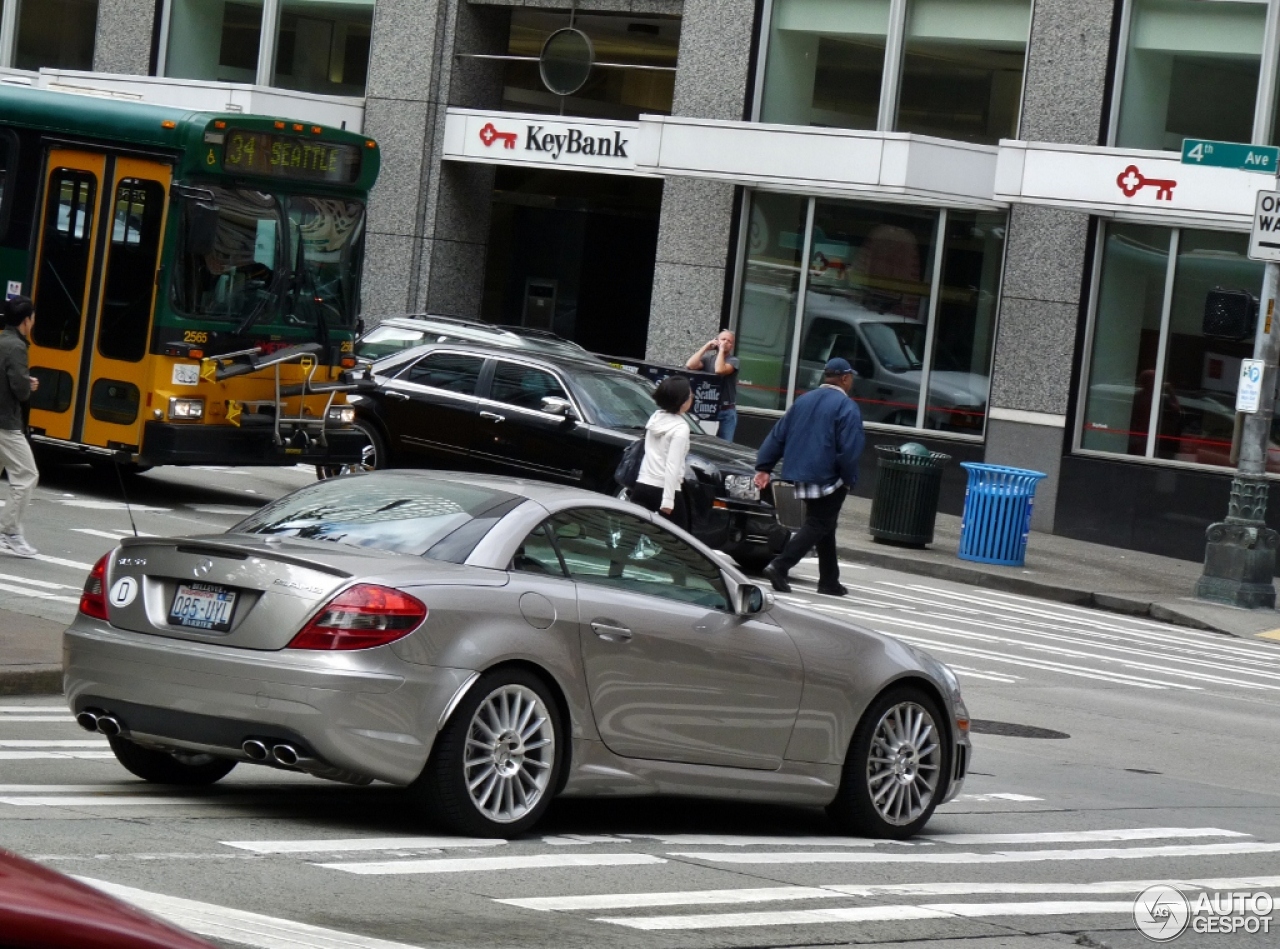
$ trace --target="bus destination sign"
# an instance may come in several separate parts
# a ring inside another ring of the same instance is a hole
[[[361,153],[357,145],[337,144],[261,131],[229,129],[226,134],[222,165],[224,171],[259,176],[347,184],[353,183],[360,175]]]

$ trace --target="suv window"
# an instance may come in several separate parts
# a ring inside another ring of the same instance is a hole
[[[542,398],[550,396],[568,399],[565,391],[555,376],[545,370],[500,360],[497,365],[491,389],[491,399],[513,406],[542,411]]]
[[[416,361],[397,376],[402,380],[451,392],[470,395],[474,394],[484,362],[484,357],[451,353],[431,353]]]
[[[555,514],[549,521],[556,544],[571,578],[579,582],[615,588],[720,610],[729,610],[729,600],[720,570],[712,561],[687,543],[656,524],[626,513],[605,509],[581,508]],[[526,557],[534,540],[532,535],[525,547]]]

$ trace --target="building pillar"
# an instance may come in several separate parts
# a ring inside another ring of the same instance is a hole
[[[688,178],[666,178],[664,185],[646,355],[650,361],[680,364],[697,348],[718,333],[725,316],[726,283],[734,263],[730,241],[737,190],[727,183]],[[689,0],[684,4],[673,107],[673,115],[739,121],[744,119],[749,97],[750,59],[755,20],[755,0]]]
[[[149,76],[151,69],[152,40],[157,6],[154,0],[99,0],[92,71],[101,73]]]
[[[505,7],[474,5],[463,0],[379,0],[375,7],[366,102],[365,132],[381,144],[383,170],[370,198],[363,292],[365,322],[371,325],[382,316],[408,312],[429,312],[478,317],[483,284],[493,172],[489,167],[441,162],[440,155],[447,106],[494,108],[501,101],[502,63],[456,58],[459,53],[504,53],[507,47],[510,12]]]
[[[1011,213],[984,454],[989,463],[1036,469],[1049,475],[1037,488],[1032,527],[1052,532],[1061,462],[1069,437],[1066,427],[1072,366],[1086,293],[1085,278],[1089,215],[1030,205],[1015,205]],[[1114,3],[1110,0],[1035,0],[1019,136],[1020,140],[1085,145],[1102,144],[1105,95]]]

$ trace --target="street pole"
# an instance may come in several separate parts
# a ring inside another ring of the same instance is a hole
[[[1280,264],[1268,262],[1265,267],[1260,325],[1255,340],[1254,358],[1264,363],[1257,410],[1245,415],[1237,472],[1232,482],[1226,519],[1208,527],[1204,570],[1194,593],[1199,598],[1250,609],[1275,609],[1276,593],[1273,580],[1280,535],[1265,524],[1269,485],[1266,474],[1280,347],[1280,320],[1274,312],[1280,278]]]

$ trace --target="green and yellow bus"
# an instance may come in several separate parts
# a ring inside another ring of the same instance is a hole
[[[352,428],[345,392],[360,385],[352,349],[358,323],[366,199],[380,169],[378,144],[360,135],[313,124],[258,116],[199,112],[96,97],[0,85],[0,286],[35,299],[36,316],[29,361],[39,385],[30,402],[29,424],[33,445],[129,466],[327,464],[359,461],[361,439]]]

